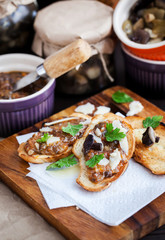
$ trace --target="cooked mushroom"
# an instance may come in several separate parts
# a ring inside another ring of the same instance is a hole
[[[143,18],[140,18],[133,26],[133,30],[136,31],[137,29],[141,29],[144,28],[144,22]]]
[[[144,44],[150,43],[148,44],[159,42],[164,40],[165,38],[165,0],[137,0],[130,10],[130,13],[128,19],[123,23],[122,27],[124,31],[127,35],[129,39],[137,43]]]
[[[163,19],[164,20],[159,19],[155,19],[153,22],[153,33],[157,34],[159,38],[160,37],[165,37],[165,20]]]
[[[150,37],[149,33],[142,29],[138,29],[135,31],[134,32],[130,37],[131,40],[135,42],[145,44],[149,41]]]
[[[84,154],[87,154],[91,148],[91,146],[92,146],[94,142],[94,138],[92,134],[89,134],[86,138],[84,142],[83,147]]]
[[[152,127],[148,127],[144,133],[143,134],[142,139],[142,143],[146,145],[146,146],[150,146],[154,144],[155,142],[158,143],[160,138],[156,136],[155,135],[154,129]]]
[[[101,151],[102,149],[102,144],[100,143],[93,143],[91,147],[94,151],[95,150]]]

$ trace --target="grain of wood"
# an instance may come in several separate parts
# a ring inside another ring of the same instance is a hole
[[[80,210],[77,211],[75,207],[62,208],[50,210],[47,205],[39,189],[37,184],[33,179],[26,177],[28,164],[19,158],[17,154],[18,143],[15,137],[18,135],[27,133],[36,129],[40,128],[42,123],[38,123],[38,124],[8,138],[0,142],[0,179],[6,184],[24,200],[28,204],[53,226],[63,234],[67,239],[78,240],[76,239],[91,240],[109,239],[118,240],[128,240],[139,239],[157,228],[165,224],[165,194],[162,195],[145,207],[121,224],[119,226],[113,227],[108,226],[96,220],[84,212]],[[94,103],[97,107],[101,104],[111,107],[115,111],[119,111],[123,113],[127,113],[129,104],[117,104],[113,102],[111,97],[114,92],[120,90],[125,92],[136,100],[138,100],[144,105],[145,110],[138,114],[143,117],[150,115],[161,115],[165,116],[164,112],[155,106],[129,90],[119,86],[117,86],[106,90],[82,102],[84,103],[89,102]],[[72,106],[50,117],[49,120],[52,121],[60,116],[72,114],[76,106]]]

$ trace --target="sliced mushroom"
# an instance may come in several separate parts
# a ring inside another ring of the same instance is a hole
[[[143,18],[140,18],[133,26],[133,30],[136,31],[137,29],[141,29],[144,28],[144,22]]]
[[[102,144],[100,143],[93,143],[91,147],[91,149],[101,151],[102,149]]]
[[[146,28],[144,30],[149,33],[150,38],[154,39],[158,37],[158,35],[152,32],[154,31],[150,30],[152,29]]]
[[[133,28],[132,29],[132,24],[130,20],[126,20],[126,22],[125,20],[122,26],[123,31],[127,34],[132,34]]]
[[[155,141],[157,144],[159,142],[160,138],[161,137],[156,136]]]
[[[153,33],[157,34],[159,38],[160,36],[160,38],[163,37],[161,38],[165,37],[165,19],[161,20],[162,19],[155,19],[153,22]]]
[[[145,44],[149,41],[150,37],[149,33],[142,29],[137,29],[132,35],[131,37],[130,35],[130,39],[135,42]]]
[[[89,134],[86,138],[84,142],[83,147],[84,154],[87,154],[91,148],[91,146],[92,146],[94,142],[94,138],[92,134]]]
[[[156,137],[155,134],[154,129],[152,127],[148,127],[144,133],[143,134],[142,139],[142,143],[146,145],[146,146],[150,146],[154,144],[154,143],[159,141],[159,137]]]
[[[154,14],[150,13],[148,13],[144,15],[144,20],[145,18],[146,23],[148,23],[152,22],[155,18]]]

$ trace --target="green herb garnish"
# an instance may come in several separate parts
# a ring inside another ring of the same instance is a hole
[[[117,103],[121,103],[132,102],[133,100],[130,96],[125,93],[120,91],[116,91],[112,96],[113,101],[115,101]]]
[[[58,168],[69,167],[74,165],[77,164],[77,161],[74,155],[75,154],[72,154],[67,157],[61,159],[56,162],[53,163],[48,166],[47,166],[46,170],[48,170]]]
[[[160,116],[154,116],[151,118],[152,117],[147,117],[144,121],[143,119],[143,124],[144,128],[150,127],[155,128],[158,126],[159,126],[161,119],[162,121],[163,116],[159,115]]]
[[[37,142],[42,143],[47,141],[50,137],[51,136],[47,133],[44,133],[44,134],[41,138],[36,140]]]
[[[69,122],[67,127],[62,127],[63,132],[71,134],[73,136],[75,136],[79,131],[79,130],[83,128],[83,124],[73,125],[72,126]]]
[[[117,128],[113,129],[113,127],[112,123],[108,123],[107,122],[106,127],[107,132],[105,134],[106,140],[109,142],[114,142],[112,141],[117,140],[119,141],[126,136],[122,131],[121,133],[119,128]]]
[[[99,154],[101,155],[96,155],[87,161],[86,160],[86,165],[91,168],[92,168],[97,164],[104,158],[104,154]]]

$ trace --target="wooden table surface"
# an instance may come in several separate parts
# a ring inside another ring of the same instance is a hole
[[[116,49],[114,54],[115,74],[115,81],[114,85],[119,85],[124,86],[132,90],[136,93],[143,97],[160,108],[165,111],[165,95],[164,97],[160,97],[155,95],[151,95],[146,93],[142,91],[142,89],[137,86],[133,86],[129,83],[133,82],[126,76],[124,62],[120,46],[119,44]],[[58,103],[55,107],[55,113],[60,111],[76,103],[85,99],[91,95],[86,96],[84,95],[79,95],[72,97],[74,96],[67,95],[61,94],[63,93],[56,92],[56,100]],[[165,240],[165,225],[164,225],[143,238],[141,239],[144,240]]]
[[[130,79],[127,79],[126,75],[125,77],[125,71],[122,57],[120,48],[119,46],[115,52],[114,57],[116,72],[115,82],[114,85],[120,85],[125,86],[131,89],[135,92],[142,96],[148,100],[156,105],[163,110],[165,110],[165,98],[158,98],[154,95],[155,96],[147,96],[145,93],[141,92],[141,89],[132,87],[130,85]],[[55,106],[54,113],[56,113],[80,101],[85,99],[91,95],[86,96],[82,95],[83,96],[72,96],[66,95],[56,92],[56,102],[57,104]],[[165,238],[165,226],[162,226],[162,227],[151,233],[147,236],[142,239],[144,240],[164,240]],[[10,238],[5,238],[2,240],[6,240]],[[10,240],[12,239],[11,237]],[[38,239],[40,238],[35,238]]]
[[[143,236],[164,223],[165,218],[164,217],[164,194],[136,214],[117,227],[109,227],[106,225],[100,223],[88,215],[81,211],[76,211],[74,207],[62,209],[64,208],[50,210],[48,209],[35,181],[25,177],[27,173],[27,164],[18,157],[16,150],[17,143],[14,135],[2,141],[0,150],[1,154],[0,175],[2,180],[15,192],[37,212],[65,236],[70,239],[102,239],[106,236],[106,239],[139,239],[140,236]],[[114,104],[111,97],[114,92],[120,89],[124,91],[136,100],[139,100],[143,105],[146,110],[141,112],[142,116],[148,116],[149,113],[153,113],[153,115],[165,115],[162,111],[157,108],[127,89],[122,89],[122,87],[114,87],[116,88],[111,88],[94,96],[88,100],[96,105],[96,106],[104,104],[107,106],[111,106],[112,111],[128,112],[128,104],[122,105]],[[64,94],[55,96],[58,101],[55,105],[59,107],[59,103],[68,104],[73,104],[68,99],[73,99],[72,101],[78,100],[79,97],[64,96]],[[58,114],[67,114],[68,112],[72,112],[75,106],[67,109]],[[41,126],[41,122],[34,127],[22,131],[22,134]],[[20,232],[25,238],[24,232],[22,228],[26,229],[27,228],[23,225]],[[7,211],[12,203],[11,199],[8,203]],[[7,239],[14,240],[20,238],[1,238],[7,240]],[[30,231],[31,237],[35,237],[33,231]],[[17,214],[22,214],[24,207],[21,212],[19,210]],[[14,218],[18,217],[15,211]],[[32,221],[30,225],[32,229],[33,227]],[[93,226],[95,226],[95,232],[93,232]],[[6,214],[10,216],[11,211]],[[0,227],[0,233],[3,228]],[[1,216],[3,211],[1,208]],[[92,224],[85,224],[90,222]],[[37,240],[41,238],[36,237]],[[11,237],[11,234],[7,237]]]

